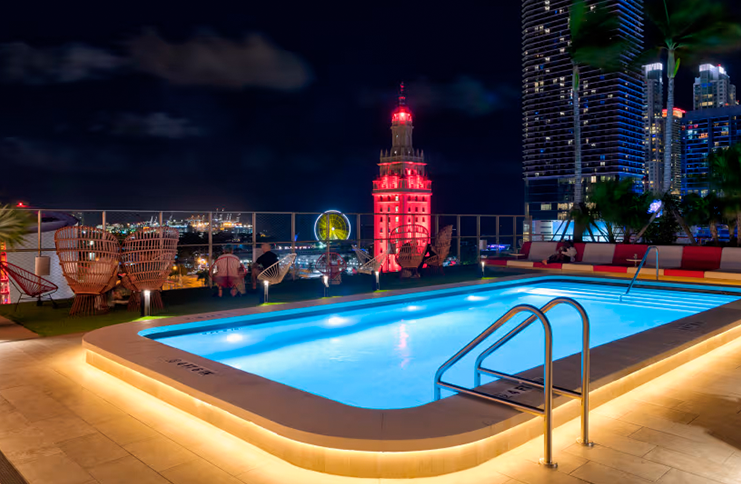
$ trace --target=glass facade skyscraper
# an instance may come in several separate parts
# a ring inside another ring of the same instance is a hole
[[[704,64],[699,66],[699,77],[695,78],[693,89],[694,98],[693,103],[693,109],[696,110],[708,109],[727,106],[734,106],[737,104],[736,97],[736,87],[731,82],[730,78],[723,67],[710,64]]]
[[[682,194],[695,193],[705,196],[708,192],[709,186],[707,179],[708,167],[706,158],[711,151],[727,148],[733,144],[741,142],[741,106],[735,106],[698,110],[686,113],[682,133],[683,161],[683,170],[684,174],[682,190]]]
[[[523,174],[525,182],[526,213],[537,219],[566,219],[572,207],[574,175],[573,112],[571,99],[572,67],[567,49],[570,38],[568,22],[571,0],[522,0],[523,92]],[[589,67],[581,67],[580,109],[582,136],[583,183],[588,184],[604,178],[630,177],[636,180],[637,189],[641,189],[645,173],[643,85],[642,74],[639,67],[628,67],[643,48],[643,0],[604,0],[600,3],[617,17],[620,26],[615,33],[627,42],[623,57],[624,69],[613,73],[604,73]]]

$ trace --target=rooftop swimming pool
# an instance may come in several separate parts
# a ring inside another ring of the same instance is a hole
[[[433,401],[433,378],[438,367],[514,305],[525,303],[540,307],[555,297],[571,297],[583,305],[591,320],[591,346],[595,347],[740,299],[741,294],[682,291],[660,288],[635,287],[629,296],[620,301],[625,285],[614,285],[594,279],[553,280],[543,278],[525,280],[504,286],[458,288],[395,296],[376,301],[364,301],[336,304],[328,307],[300,309],[147,329],[139,333],[163,344],[317,395],[352,406],[375,409],[394,409],[420,406]],[[542,364],[543,333],[540,325],[532,325],[487,360],[486,366],[510,373],[516,373]],[[554,360],[579,352],[581,343],[581,321],[574,309],[564,305],[548,312],[554,335]],[[446,373],[445,381],[472,388],[474,351]],[[493,336],[491,342],[523,320],[527,315],[519,315]]]

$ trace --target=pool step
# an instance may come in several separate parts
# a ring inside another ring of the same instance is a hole
[[[622,297],[622,303],[635,305],[649,308],[681,310],[696,312],[704,311],[729,302],[728,296],[718,296],[710,294],[695,295],[691,300],[688,294],[679,292],[673,294],[669,291],[661,291],[641,289],[633,289],[629,295]],[[620,302],[621,297],[624,293],[624,288],[606,287],[586,288],[582,285],[570,285],[559,284],[558,286],[552,285],[539,286],[532,294],[568,297],[593,301],[599,301],[611,303]],[[549,294],[544,294],[543,289],[547,290]]]

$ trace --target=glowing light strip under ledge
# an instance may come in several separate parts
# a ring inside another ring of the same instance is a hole
[[[526,421],[489,437],[476,441],[437,449],[409,451],[370,451],[332,448],[299,441],[281,435],[257,424],[239,417],[217,406],[194,397],[180,390],[106,357],[90,348],[86,348],[86,361],[91,365],[191,415],[239,438],[294,465],[314,471],[350,477],[397,478],[431,477],[463,470],[474,467],[542,435],[542,422],[540,418],[531,417]],[[741,336],[741,325],[734,327],[592,391],[590,395],[593,409],[694,360],[715,350]],[[569,400],[554,409],[554,429],[578,417],[579,401]],[[197,416],[186,407],[172,403],[171,398],[186,399],[213,412],[208,419]],[[153,382],[165,392],[150,393],[118,375],[128,374],[141,380],[150,387]],[[105,365],[111,365],[112,373],[90,361],[90,355]],[[212,420],[224,422],[224,418],[232,422],[216,425]]]

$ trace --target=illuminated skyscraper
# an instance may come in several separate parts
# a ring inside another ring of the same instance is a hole
[[[526,188],[526,211],[536,219],[567,218],[573,203],[574,161],[573,130],[573,110],[571,101],[572,65],[567,51],[570,35],[568,23],[571,0],[522,0],[523,83],[523,172]],[[613,74],[582,66],[580,99],[583,176],[582,183],[592,183],[602,179],[631,177],[636,180],[637,189],[641,189],[645,170],[643,85],[640,70],[629,66],[643,48],[643,0],[605,0],[600,3],[618,19],[619,27],[615,34],[625,40],[624,68]]]
[[[698,110],[737,105],[736,94],[736,87],[731,83],[730,78],[723,67],[719,65],[715,66],[711,64],[704,64],[699,66],[699,77],[695,78],[693,89],[694,94],[693,109]]]
[[[663,119],[662,115],[663,105],[663,65],[659,63],[643,66],[645,86],[644,95],[644,142],[646,170],[646,190],[656,192],[661,191],[663,167]]]
[[[705,109],[689,112],[685,114],[682,141],[683,153],[684,175],[682,190],[682,194],[695,193],[705,196],[709,191],[707,155],[719,149],[725,149],[734,144],[741,142],[741,106],[732,106],[710,109]]]
[[[431,198],[432,194],[431,182],[427,176],[423,150],[414,150],[412,142],[412,133],[413,129],[412,114],[407,106],[402,82],[397,107],[393,112],[391,128],[392,136],[392,150],[381,151],[379,166],[380,170],[379,177],[373,181],[374,215],[375,255],[379,255],[385,248],[390,232],[399,225],[421,225],[429,231],[430,227]],[[394,263],[388,269],[397,270]]]

